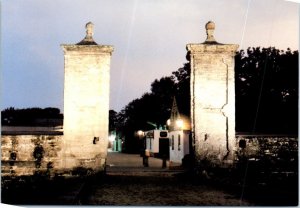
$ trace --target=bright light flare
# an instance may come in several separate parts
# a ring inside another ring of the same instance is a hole
[[[167,121],[167,125],[170,126],[171,124],[171,120],[169,118]]]
[[[138,136],[143,136],[144,134],[145,133],[141,130],[140,129],[137,133]]]
[[[183,124],[183,120],[179,119],[177,120],[176,121],[176,126],[180,128],[183,128],[184,122]]]
[[[116,136],[112,134],[111,136],[110,134],[108,138],[109,140],[111,142],[115,141]]]

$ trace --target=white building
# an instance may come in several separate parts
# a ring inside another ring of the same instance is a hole
[[[191,152],[189,150],[190,146],[190,142],[189,138],[190,130],[190,123],[189,119],[185,116],[184,115],[180,115],[178,109],[176,101],[176,99],[174,96],[173,102],[170,119],[167,122],[168,125],[170,142],[169,151],[170,156],[169,157],[170,162],[181,163],[183,158]]]
[[[183,159],[185,155],[189,154],[189,137],[190,131],[186,130],[175,130],[177,131],[173,131],[169,132],[170,144],[170,162],[182,163],[182,159]]]
[[[150,152],[151,156],[162,156],[166,155],[167,158],[169,155],[169,142],[168,131],[166,130],[151,130],[145,132],[146,142],[146,150],[147,148]]]

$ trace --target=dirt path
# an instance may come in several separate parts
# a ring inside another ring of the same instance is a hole
[[[214,206],[218,205],[229,206],[251,205],[249,202],[241,201],[238,197],[233,195],[209,186],[196,184],[186,183],[181,182],[178,178],[157,176],[129,176],[115,175],[113,176],[107,176],[105,183],[98,185],[94,185],[93,190],[93,194],[90,195],[86,204],[91,205],[137,205],[141,206],[154,205],[189,205],[202,206],[207,205]]]
[[[239,183],[226,179],[223,175],[219,178],[207,180],[198,175],[193,174],[193,172],[189,173],[173,165],[173,169],[166,168],[162,168],[162,160],[154,158],[149,159],[149,167],[142,167],[142,158],[138,155],[133,155],[117,153],[109,153],[107,163],[107,170],[106,174],[102,175],[101,174],[89,177],[65,179],[61,178],[51,181],[41,181],[37,180],[34,184],[30,183],[21,184],[18,182],[8,189],[3,189],[1,194],[3,203],[19,205],[120,205],[129,205],[148,206],[152,205],[161,206],[173,205],[180,206],[270,206],[298,206],[298,191],[297,180],[286,181],[290,183],[272,183],[268,186],[264,185],[252,184],[248,176],[248,183]]]
[[[146,168],[142,167],[141,158],[137,155],[129,155],[117,153],[110,153],[108,160],[108,164],[107,173],[102,182],[96,183],[90,185],[90,192],[84,203],[90,205],[137,205],[141,206],[154,205],[193,205],[200,206],[207,205],[214,206],[218,205],[229,206],[252,205],[249,202],[240,200],[240,198],[219,188],[197,183],[197,185],[185,175],[183,171],[177,170],[162,169],[162,160],[151,158],[149,159],[150,167]]]

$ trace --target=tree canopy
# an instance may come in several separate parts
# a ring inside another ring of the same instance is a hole
[[[274,134],[297,134],[298,128],[298,51],[292,51],[288,48],[286,52],[272,47],[268,48],[255,47],[257,48],[249,48],[245,51],[241,50],[236,53],[235,60],[236,120],[236,132],[244,132]],[[141,129],[143,130],[154,129],[146,122],[149,121],[158,125],[156,126],[164,126],[170,115],[173,97],[175,96],[180,113],[190,117],[190,63],[188,62],[169,76],[154,80],[151,85],[151,92],[145,94],[139,98],[132,101],[128,104],[119,112],[116,127],[118,131],[122,133],[125,138],[127,151],[134,150],[137,146],[136,138],[134,138],[134,132]]]
[[[258,48],[248,48],[247,51],[242,50],[238,52],[235,58],[235,70],[236,104],[236,131],[244,132],[280,134],[297,134],[298,130],[298,59],[299,55],[297,50],[293,52],[289,49],[285,51],[272,48]]]
[[[190,109],[189,104],[190,100],[189,95],[189,70],[190,72],[189,62],[181,68],[174,72],[169,76],[154,80],[151,85],[151,92],[146,93],[139,98],[132,101],[128,104],[116,115],[114,120],[117,131],[121,133],[125,139],[125,149],[130,152],[138,150],[138,142],[134,135],[135,132],[139,130],[147,130],[154,129],[154,127],[151,123],[157,125],[155,126],[163,128],[166,126],[166,122],[170,117],[173,98],[175,96],[177,100],[177,103],[181,113],[189,116]]]
[[[272,47],[268,48],[252,47],[245,51],[241,50],[236,53],[235,60],[235,82],[236,104],[236,132],[266,133],[269,134],[298,134],[298,76],[299,56],[298,51],[292,51],[288,49],[284,51]],[[118,113],[110,109],[109,116],[109,131],[115,130],[125,138],[125,147],[127,151],[132,152],[138,150],[138,142],[134,135],[137,130],[149,130],[154,128],[151,123],[159,127],[164,127],[170,116],[173,98],[175,96],[180,114],[190,117],[190,63],[188,62],[168,76],[154,80],[151,84],[151,91],[144,94],[139,98],[135,99],[129,103]],[[43,123],[41,119],[47,120],[56,119],[62,121],[63,116],[58,108],[33,108],[21,109],[7,108],[1,112],[1,119],[2,125],[19,125],[30,126],[39,125]],[[42,125],[55,125],[48,122]]]
[[[1,124],[3,125],[16,126],[51,126],[62,125],[63,121],[63,116],[58,108],[36,108],[16,109],[12,107],[11,107],[1,111]]]

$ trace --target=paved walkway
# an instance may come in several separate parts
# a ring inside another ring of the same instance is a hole
[[[110,167],[115,167],[113,166],[122,167],[142,168],[143,168],[142,159],[142,158],[140,155],[136,154],[128,154],[116,152],[109,152],[108,154],[107,161],[107,165]],[[162,167],[162,160],[158,158],[149,157],[149,166],[153,168],[157,169]]]
[[[208,180],[189,173],[179,168],[162,168],[162,160],[153,157],[149,158],[149,167],[143,167],[141,156],[134,154],[126,154],[110,152],[107,159],[107,170],[105,175],[86,178],[63,179],[61,178],[54,181],[43,181],[32,184],[27,184],[26,186],[18,185],[6,191],[2,190],[2,203],[4,197],[7,204],[45,205],[116,205],[120,206],[129,205],[148,206],[152,205],[159,206],[166,206],[170,205],[179,206],[246,206],[263,205],[274,206],[283,205],[295,206],[298,198],[291,194],[296,192],[293,190],[285,189],[265,187],[251,186],[243,186],[236,184],[225,183],[218,180]]]
[[[122,173],[124,176],[124,174],[129,175],[147,175],[151,174],[160,175],[173,174],[181,172],[183,172],[183,170],[178,163],[172,163],[171,166],[168,160],[167,162],[167,167],[163,169],[163,160],[158,158],[150,157],[149,157],[148,161],[149,167],[144,167],[142,162],[143,158],[140,155],[136,154],[129,154],[114,152],[110,152],[108,153],[107,162],[107,166],[106,171],[107,175],[117,175]]]
[[[107,173],[104,179],[100,182],[89,185],[89,192],[84,199],[80,202],[85,205],[117,205],[121,206],[128,205],[148,206],[153,205],[157,206],[178,205],[200,206],[207,205],[213,206],[220,205],[229,206],[250,205],[252,204],[231,193],[227,192],[222,189],[208,185],[196,183],[190,178],[186,176],[183,170],[177,169],[162,168],[162,160],[151,157],[149,159],[149,167],[143,167],[142,162],[142,157],[136,155],[117,153],[112,152],[108,154],[107,165]]]

